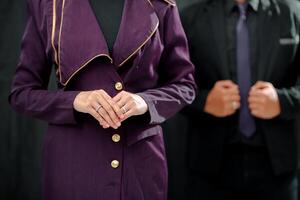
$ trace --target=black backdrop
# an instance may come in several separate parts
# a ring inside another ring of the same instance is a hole
[[[1,27],[0,36],[0,111],[1,115],[0,126],[0,200],[21,199],[28,199],[32,200],[39,199],[40,191],[40,173],[40,151],[43,126],[37,122],[23,117],[11,111],[8,105],[7,101],[12,75],[16,67],[19,55],[20,39],[24,28],[25,20],[25,1],[15,0],[1,0],[0,7],[0,23]]]
[[[41,195],[40,174],[40,165],[41,145],[45,124],[36,120],[30,119],[15,113],[9,107],[7,101],[11,80],[17,64],[20,50],[20,43],[26,20],[26,0],[0,0],[0,84],[0,177],[0,200],[39,200]],[[167,151],[169,157],[170,177],[170,199],[175,200],[180,200],[185,199],[183,195],[185,184],[185,176],[181,169],[185,169],[184,145],[185,137],[180,133],[184,133],[184,121],[179,114],[164,125],[167,133],[166,139]],[[176,0],[180,9],[198,0]],[[175,122],[181,124],[181,131],[171,125]]]
[[[0,0],[0,85],[0,179],[0,200],[40,200],[41,191],[40,178],[40,165],[41,143],[45,127],[44,123],[18,115],[9,108],[7,101],[11,80],[17,64],[19,55],[20,42],[26,19],[26,11],[25,0]],[[186,190],[186,174],[187,170],[186,161],[186,124],[186,120],[182,115],[178,114],[163,125],[164,126],[168,160],[169,164],[169,200],[186,200],[184,195]],[[180,9],[198,0],[177,0]]]

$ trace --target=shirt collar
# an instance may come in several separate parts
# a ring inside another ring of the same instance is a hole
[[[235,0],[227,0],[225,1],[226,5],[225,6],[227,13],[231,13],[233,11],[237,8],[236,5],[236,4]],[[256,12],[258,11],[259,5],[259,0],[248,0],[249,5],[252,10]]]

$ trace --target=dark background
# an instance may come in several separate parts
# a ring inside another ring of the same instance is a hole
[[[9,93],[11,81],[17,64],[20,51],[20,43],[25,25],[26,19],[26,0],[0,0],[0,82],[0,178],[0,200],[39,200],[41,195],[40,174],[40,170],[41,166],[40,162],[43,134],[46,125],[36,120],[30,119],[15,113],[10,109],[7,99]],[[185,144],[179,141],[185,141],[184,136],[175,130],[175,134],[167,138],[168,152],[172,152],[172,154],[168,153],[170,162],[170,190],[177,192],[171,194],[169,198],[175,200],[184,199],[183,195],[185,182],[185,177],[184,173],[174,173],[180,169],[184,169],[185,165],[184,148]],[[173,121],[182,123],[184,129],[184,123],[181,116],[177,116],[165,125],[168,133],[175,129],[171,125]],[[180,9],[198,0],[176,0]],[[174,178],[181,180],[174,182]]]
[[[40,200],[41,193],[40,176],[40,162],[43,134],[46,125],[36,120],[30,119],[15,113],[10,108],[7,102],[11,82],[18,60],[20,48],[20,43],[26,20],[26,0],[1,0],[0,3],[0,96],[0,191],[0,200]],[[186,134],[187,121],[182,115],[178,114],[163,125],[165,132],[165,137],[169,167],[169,200],[186,200],[185,196],[186,186],[186,174],[187,170],[186,161]],[[186,6],[201,0],[176,0],[180,11]],[[54,85],[53,79],[51,84]]]

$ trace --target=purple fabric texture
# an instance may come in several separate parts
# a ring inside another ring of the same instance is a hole
[[[108,52],[107,44],[91,8],[88,0],[28,0],[29,16],[22,44],[20,63],[16,71],[9,100],[14,109],[29,116],[44,120],[49,123],[43,146],[43,200],[50,200],[158,200],[166,200],[167,178],[167,170],[164,146],[161,128],[159,124],[193,101],[195,96],[194,67],[190,61],[186,38],[182,28],[176,6],[162,0],[126,0],[120,29],[111,56]],[[91,116],[73,111],[73,100],[80,91],[103,89],[110,95],[114,96],[119,92],[115,88],[116,82],[121,82],[125,91],[137,93],[143,97],[149,106],[149,112],[142,116],[134,117],[126,122],[117,130],[110,129],[104,130]],[[48,91],[47,87],[53,64],[55,66],[58,86],[57,91]],[[118,134],[122,137],[119,143],[112,142],[112,134]],[[115,169],[111,167],[111,160],[118,160],[121,164]]]

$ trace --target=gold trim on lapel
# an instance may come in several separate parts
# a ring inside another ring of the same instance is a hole
[[[176,3],[174,1],[170,0],[163,0],[163,1],[172,6],[176,6]],[[151,1],[154,1],[152,0],[147,0],[150,4],[153,8],[154,7]]]
[[[159,25],[159,22],[157,22],[157,24],[151,33],[145,41],[131,54],[122,62],[120,62],[122,63],[117,66],[120,67],[124,64],[142,48],[151,38],[158,29]]]
[[[112,64],[113,62],[113,61],[111,57],[106,54],[100,54],[98,55],[97,55],[90,59],[86,62],[79,68],[73,73],[71,75],[67,81],[62,85],[66,86],[67,86],[67,85],[72,78],[81,70],[86,66],[92,61],[98,57],[104,56],[108,58],[111,62]]]
[[[52,26],[52,46],[57,57],[57,74],[59,81],[63,86],[67,86],[71,79],[92,61],[99,57],[105,57],[118,68],[122,66],[142,49],[145,44],[150,41],[158,30],[159,26],[159,19],[150,0],[145,1],[135,0],[125,0],[122,18],[118,34],[113,49],[113,55],[109,55],[107,43],[88,0],[55,0],[54,20],[55,22]],[[61,3],[61,10],[57,10],[58,8]],[[133,28],[128,29],[129,26]]]
[[[123,65],[138,52],[151,38],[158,29],[159,25],[159,21],[158,21],[156,26],[155,27],[151,32],[150,34],[142,44],[131,54],[123,61],[117,66],[120,67]],[[154,7],[151,1],[149,0],[147,0],[150,5],[154,8]]]
[[[57,49],[58,47],[57,54],[57,60],[58,70],[57,68],[59,82],[64,86],[67,86],[69,82],[75,75],[92,61],[96,58],[101,57],[105,57],[109,59],[112,64],[114,62],[108,53],[107,47],[105,49],[106,41],[102,38],[96,38],[95,45],[92,51],[90,47],[86,50],[86,54],[80,55],[78,51],[75,50],[75,54],[70,55],[62,55],[62,51],[74,51],[74,47],[68,45],[71,44],[63,44],[62,41],[66,37],[65,34],[66,34],[64,29],[65,25],[66,16],[66,7],[67,3],[69,3],[68,7],[73,6],[77,8],[81,9],[81,5],[77,5],[76,2],[71,2],[66,0],[62,0],[61,14],[60,19],[60,27],[54,26],[52,32],[52,41],[53,47],[56,52],[55,45],[55,34],[59,33],[58,34]],[[82,22],[86,19],[84,19],[77,24],[77,21],[72,21],[72,27],[81,28]],[[78,60],[78,64],[70,60],[74,60],[69,56],[79,57],[77,56],[83,56]],[[91,33],[98,32],[99,26],[97,24],[93,26],[93,31],[90,31]],[[73,19],[72,14],[76,15],[74,11],[67,14],[69,16],[68,20]],[[55,21],[57,21],[57,10],[55,10]],[[83,11],[89,12],[85,7]],[[88,15],[89,19],[91,19],[91,15]],[[100,43],[104,43],[101,45],[96,45]],[[85,25],[90,24],[88,23],[84,23]],[[98,34],[101,35],[101,30]],[[80,39],[79,35],[78,37],[79,41]],[[70,24],[68,28],[70,29]]]
[[[114,45],[113,52],[114,64],[119,67],[123,66],[124,64],[140,51],[145,44],[153,37],[158,29],[159,25],[159,19],[155,10],[154,5],[150,0],[125,0],[125,2],[122,19],[117,37]],[[132,27],[129,30],[128,27]]]
[[[176,6],[176,3],[172,0],[164,0],[164,1],[173,6]]]
[[[55,40],[55,36],[56,22],[56,0],[53,0],[53,5],[52,10],[53,8],[52,15],[53,13],[52,20],[52,29],[51,42],[54,54],[54,59],[57,65],[58,65],[58,53],[55,47],[54,40]]]
[[[60,24],[59,34],[58,41],[58,70],[60,81],[61,82],[62,82],[61,77],[61,60],[60,56],[61,46],[61,35],[63,23],[64,17],[64,16],[65,0],[63,0],[62,3],[61,19]]]
[[[153,7],[154,7],[151,1],[149,0],[147,0],[149,4]]]
[[[176,3],[174,1],[170,0],[163,0],[163,1],[172,6],[176,6]],[[152,0],[147,0],[150,4],[153,8],[154,7],[151,1],[154,1]]]

